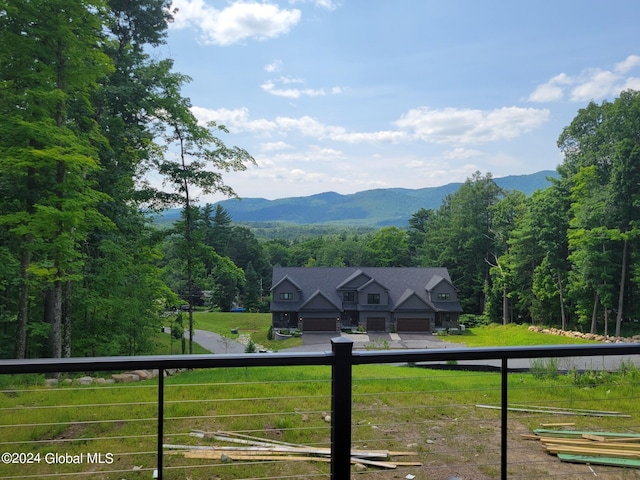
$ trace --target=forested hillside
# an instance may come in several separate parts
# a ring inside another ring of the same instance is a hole
[[[172,61],[149,55],[150,48],[163,43],[171,14],[168,0],[117,1],[0,0],[0,321],[0,356],[8,358],[138,354],[149,352],[150,340],[159,330],[167,311],[179,337],[185,328],[193,329],[192,307],[179,314],[184,303],[226,310],[239,304],[253,311],[268,309],[271,266],[447,266],[466,313],[501,322],[534,322],[618,334],[626,320],[639,318],[640,126],[640,93],[628,90],[613,102],[587,105],[561,133],[557,142],[565,157],[551,186],[529,195],[499,186],[489,173],[476,173],[435,207],[423,204],[405,213],[409,223],[370,230],[347,229],[330,234],[259,241],[251,229],[237,224],[223,205],[200,205],[192,192],[218,192],[235,196],[220,172],[243,169],[254,160],[244,149],[224,145],[225,127],[213,124],[202,126],[197,122],[180,90],[189,79],[173,70]],[[181,209],[180,219],[160,230],[147,216],[170,207]],[[144,173],[152,169],[164,178],[166,190],[157,190],[144,182]]]
[[[442,186],[417,189],[391,188],[369,190],[343,195],[333,192],[329,192],[302,197],[295,197],[272,200],[257,198],[235,198],[218,202],[233,217],[234,221],[248,225],[252,228],[262,228],[268,222],[270,229],[275,229],[279,223],[293,231],[300,231],[296,225],[317,226],[316,231],[326,231],[337,228],[356,227],[368,229],[390,226],[406,227],[412,213],[421,208],[437,209],[445,197],[456,192],[462,183],[451,183]],[[506,190],[518,190],[529,196],[535,191],[550,186],[550,178],[557,178],[558,174],[554,171],[541,171],[532,174],[514,175],[494,179],[496,184]],[[157,217],[159,225],[175,221],[179,216],[179,209],[172,209],[164,212]]]

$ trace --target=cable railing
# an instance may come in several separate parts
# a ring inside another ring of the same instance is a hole
[[[628,375],[640,351],[638,344],[578,345],[457,349],[358,351],[347,337],[333,338],[330,352],[46,359],[0,361],[0,375],[41,374],[58,377],[140,370],[157,370],[155,377],[138,383],[78,385],[70,382],[53,387],[24,385],[0,390],[0,479],[29,478],[197,478],[201,475],[233,479],[319,478],[348,479],[353,475],[375,478],[413,478],[426,471],[434,478],[537,478],[541,475],[580,479],[593,465],[577,467],[542,456],[539,445],[520,439],[542,425],[573,424],[577,430],[594,431],[613,427],[630,435],[640,432],[640,375]],[[572,358],[593,358],[594,371],[571,368]],[[617,376],[609,378],[604,368],[609,358],[622,359]],[[467,364],[497,363],[500,371],[473,371]],[[601,420],[597,411],[610,411],[614,405],[623,413]],[[510,364],[527,359],[531,369],[509,369]],[[376,367],[391,364],[398,367],[390,377],[388,368],[381,377]],[[181,375],[166,376],[167,370],[184,369]],[[607,467],[602,467],[598,476],[606,479]],[[558,383],[559,370],[567,380]]]

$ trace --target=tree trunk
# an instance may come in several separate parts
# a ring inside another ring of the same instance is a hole
[[[193,354],[193,338],[194,334],[193,327],[193,307],[194,303],[193,296],[193,270],[192,247],[191,241],[192,225],[192,214],[190,206],[189,185],[186,175],[184,181],[185,203],[186,212],[185,219],[185,239],[187,256],[186,260],[187,264],[187,283],[189,310],[189,354]],[[185,149],[182,137],[180,137],[181,158],[182,168],[186,171]]]
[[[592,317],[590,333],[594,334],[597,333],[597,312],[599,300],[599,297],[597,292],[595,292],[594,297],[594,304],[593,306]]]
[[[624,296],[626,274],[627,258],[628,240],[625,235],[623,242],[623,246],[622,263],[620,283],[618,303],[618,309],[616,319],[616,328],[615,333],[616,337],[620,337],[621,333],[621,324],[623,316]]]
[[[23,244],[21,253],[20,274],[19,301],[19,307],[17,319],[17,326],[15,350],[16,359],[22,359],[26,358],[26,328],[28,323],[29,305],[29,294],[28,269],[30,262],[30,252],[27,245]],[[26,244],[26,235],[23,238]]]
[[[564,332],[567,326],[566,323],[566,314],[564,302],[564,296],[563,287],[560,268],[557,268],[558,285],[559,293],[560,304],[561,314],[561,328]]]
[[[72,333],[71,296],[72,286],[71,281],[66,281],[64,285],[64,297],[62,305],[62,319],[63,323],[62,325],[63,329],[62,336],[62,350],[64,358],[71,358],[71,331]]]
[[[606,308],[604,310],[604,336],[607,337],[608,335],[608,328],[609,314],[609,310],[610,309]]]
[[[508,308],[509,308],[508,301],[507,290],[505,285],[503,288],[502,300],[503,316],[503,325],[507,325],[509,323]]]
[[[61,336],[61,321],[62,289],[62,282],[58,280],[52,283],[52,287],[45,293],[45,321],[50,324],[49,341],[50,357],[55,358],[61,358],[62,351]]]

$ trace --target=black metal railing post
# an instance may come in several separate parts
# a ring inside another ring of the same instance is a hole
[[[503,356],[501,363],[501,480],[507,480],[507,458],[508,424],[507,426],[508,414],[508,358]]]
[[[155,478],[162,480],[163,476],[163,443],[164,411],[164,369],[160,368],[158,371],[158,423],[157,427],[158,431],[157,446],[157,475]]]
[[[337,480],[350,478],[351,448],[352,413],[352,371],[353,359],[352,355],[353,341],[345,337],[339,337],[331,340],[334,359],[332,366],[331,411],[331,479]]]

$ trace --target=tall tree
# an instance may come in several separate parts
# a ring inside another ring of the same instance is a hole
[[[431,266],[444,266],[449,269],[452,279],[460,291],[459,297],[463,308],[466,312],[479,314],[483,313],[485,305],[485,291],[490,281],[489,271],[494,249],[494,240],[491,231],[493,223],[492,208],[500,199],[503,193],[493,180],[491,174],[483,175],[477,171],[471,178],[467,179],[457,192],[446,197],[431,221],[421,252],[421,264]]]
[[[509,304],[509,298],[514,296],[516,287],[511,271],[510,264],[511,254],[509,240],[513,231],[516,227],[525,210],[525,195],[518,191],[506,192],[505,197],[489,208],[492,218],[490,233],[493,239],[493,247],[487,260],[490,266],[491,286],[487,288],[487,304],[484,312],[490,311],[489,305],[496,305],[496,293],[500,292],[503,325],[509,323],[511,318]],[[496,314],[491,311],[491,315]]]
[[[29,275],[36,275],[48,284],[45,314],[50,324],[50,355],[57,357],[70,355],[70,319],[71,283],[79,278],[82,257],[80,247],[91,227],[104,221],[95,206],[101,197],[86,176],[99,168],[96,145],[105,142],[94,120],[91,95],[99,86],[99,82],[112,68],[110,60],[102,51],[102,27],[95,13],[104,7],[100,1],[65,2],[61,0],[17,0],[0,4],[0,41],[4,47],[0,57],[0,73],[2,80],[0,127],[4,135],[0,148],[0,170],[11,176],[19,190],[25,192],[15,210],[4,215],[2,220],[23,243],[21,251],[21,286],[16,355],[23,358],[25,351],[26,328],[28,321]],[[32,256],[35,252],[39,256],[34,264]]]
[[[212,122],[205,126],[200,125],[190,109],[190,101],[180,95],[181,86],[189,79],[176,73],[167,77],[163,87],[164,108],[157,112],[158,120],[157,124],[158,134],[162,136],[166,145],[165,155],[157,159],[156,165],[159,172],[172,187],[172,191],[163,196],[168,205],[181,205],[184,213],[184,237],[186,245],[186,267],[187,291],[193,292],[194,251],[197,247],[192,237],[194,226],[192,205],[196,198],[194,190],[199,190],[202,194],[221,193],[230,196],[235,196],[234,190],[223,181],[221,171],[244,170],[246,166],[254,161],[247,151],[238,147],[227,147],[222,140],[214,135],[214,131],[228,133],[225,127]],[[193,309],[194,299],[189,295],[189,353],[193,353]]]
[[[599,284],[614,285],[617,293],[616,335],[620,334],[625,309],[630,309],[635,303],[628,294],[627,283],[631,277],[628,266],[631,257],[638,248],[638,222],[640,215],[634,206],[640,205],[638,183],[640,176],[638,161],[640,157],[640,92],[628,90],[621,93],[620,97],[613,102],[604,101],[600,106],[592,102],[584,109],[580,110],[570,125],[563,130],[558,143],[565,156],[561,171],[564,179],[573,186],[576,200],[573,204],[576,228],[575,232],[581,241],[589,231],[602,239],[603,252],[615,259],[616,268],[608,269],[606,283],[602,280]],[[599,198],[605,212],[595,224],[588,227],[579,223],[583,212],[589,212],[588,204],[594,201],[593,193]],[[574,242],[577,248],[590,245],[595,255],[595,242]],[[590,185],[594,186],[587,194],[577,195]],[[597,290],[594,298],[599,297]]]

